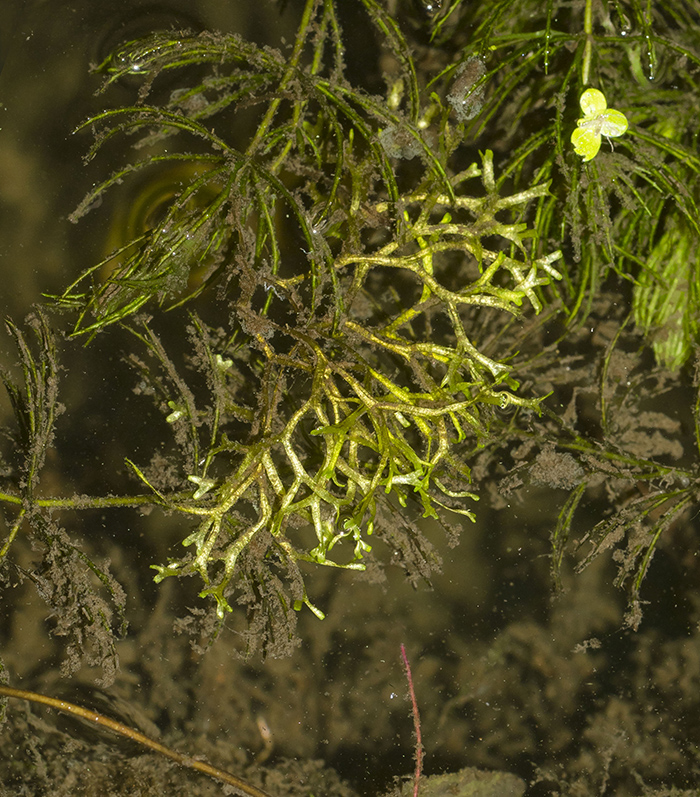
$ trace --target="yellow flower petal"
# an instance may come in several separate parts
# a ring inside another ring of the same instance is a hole
[[[584,162],[589,161],[595,157],[599,150],[601,145],[601,135],[592,130],[578,127],[572,132],[571,140],[576,154],[582,156]]]
[[[624,114],[613,109],[609,109],[600,115],[602,120],[600,128],[601,134],[610,137],[616,137],[625,133],[628,128],[628,122]]]
[[[599,90],[591,88],[583,92],[580,98],[580,106],[585,116],[592,116],[604,111],[607,107],[607,102],[604,94]]]

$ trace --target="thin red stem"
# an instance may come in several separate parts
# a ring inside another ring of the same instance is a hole
[[[418,797],[419,787],[423,766],[423,751],[421,730],[420,717],[414,686],[411,669],[404,644],[402,642],[401,647],[401,653],[406,674],[412,707],[412,712],[416,742],[415,754],[416,766],[414,781],[414,786],[413,797]]]

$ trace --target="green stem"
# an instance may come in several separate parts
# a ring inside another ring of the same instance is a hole
[[[586,0],[584,23],[584,30],[586,37],[583,56],[582,79],[582,83],[585,87],[589,81],[589,74],[593,40],[592,31],[592,0]]]
[[[295,74],[317,4],[317,0],[307,0],[302,19],[295,42],[294,49],[289,61],[286,73],[280,83],[278,93],[282,95]],[[267,132],[282,101],[281,96],[271,102],[265,115],[259,126],[257,131],[247,150],[247,155],[252,156],[264,139]]]
[[[52,498],[36,499],[31,502],[32,506],[42,508],[91,509],[118,507],[134,507],[157,504],[152,495],[139,495],[137,496],[117,496],[95,497],[76,496],[71,498]],[[26,502],[21,496],[0,492],[0,503],[12,504],[20,506]],[[189,498],[191,494],[187,493],[182,495]],[[0,560],[2,557],[2,552],[0,552]]]
[[[19,514],[13,525],[7,538],[0,551],[0,564],[4,561],[5,557],[17,534],[21,525],[23,519],[27,511],[23,509]]]

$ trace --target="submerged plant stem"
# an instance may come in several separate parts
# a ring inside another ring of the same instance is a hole
[[[78,717],[138,743],[173,760],[181,766],[193,769],[232,786],[242,794],[252,797],[271,797],[266,792],[236,776],[202,761],[197,760],[167,747],[139,732],[117,721],[93,711],[69,702],[34,692],[0,684],[0,695],[10,698],[22,699],[42,704],[59,711]]]
[[[411,668],[406,651],[405,645],[401,642],[401,653],[407,680],[411,702],[416,740],[415,752],[416,766],[414,778],[414,786],[413,797],[418,797],[423,765],[423,751],[420,717],[414,686]]]

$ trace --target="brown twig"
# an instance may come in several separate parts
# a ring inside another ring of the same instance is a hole
[[[413,797],[418,797],[419,787],[423,765],[423,753],[421,728],[419,711],[415,693],[411,669],[404,644],[402,642],[401,647],[401,652],[407,679],[412,707],[412,712],[416,741],[415,756],[416,764]]]
[[[0,684],[0,696],[25,700],[46,705],[52,708],[81,718],[140,744],[169,758],[184,767],[196,770],[231,786],[247,797],[270,797],[266,792],[234,775],[202,761],[197,760],[169,748],[133,729],[117,721],[96,712],[66,701],[50,697],[45,695]]]

